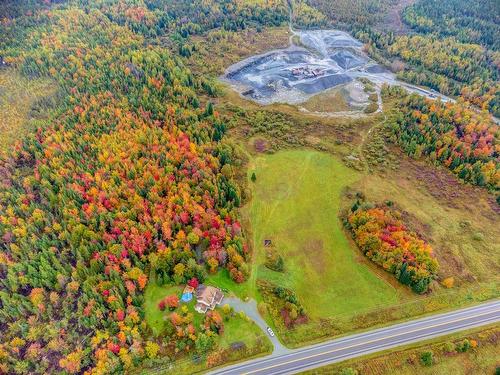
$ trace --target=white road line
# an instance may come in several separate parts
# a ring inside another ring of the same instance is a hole
[[[325,361],[337,361],[335,356],[331,358],[314,360],[315,358],[340,351],[386,340],[411,333],[418,334],[410,338],[405,338],[362,350],[355,350],[344,355],[356,357],[358,351],[365,354],[378,351],[387,346],[393,347],[398,346],[400,342],[410,343],[417,341],[421,338],[430,338],[450,332],[455,332],[471,326],[478,326],[500,320],[500,301],[497,300],[480,305],[451,312],[422,318],[405,323],[400,323],[392,326],[333,340],[322,344],[318,344],[302,349],[295,350],[290,353],[251,361],[245,364],[234,365],[220,371],[216,370],[210,373],[219,375],[228,374],[252,374],[274,369],[271,373],[275,374],[279,367],[306,360],[307,364],[298,363],[291,368],[287,367],[287,372],[291,373],[295,367],[317,367],[316,363],[321,363]],[[437,327],[435,331],[431,332],[417,333]],[[390,335],[386,334],[402,329],[402,332]],[[366,339],[380,334],[380,337],[365,341]],[[305,356],[304,354],[317,351],[321,352]],[[464,322],[456,327],[457,322]],[[352,343],[346,347],[342,344]],[[477,317],[485,317],[478,321]],[[357,339],[361,342],[354,343]],[[276,361],[280,363],[271,364]]]

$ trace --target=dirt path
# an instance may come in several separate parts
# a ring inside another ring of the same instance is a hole
[[[377,29],[388,31],[392,31],[396,34],[404,34],[409,31],[409,27],[403,22],[402,15],[403,10],[407,7],[414,4],[417,0],[400,0],[395,5],[391,7],[386,15],[380,25],[377,25]]]

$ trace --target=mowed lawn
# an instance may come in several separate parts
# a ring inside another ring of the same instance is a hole
[[[238,342],[243,343],[248,347],[255,346],[259,341],[262,348],[262,352],[266,352],[271,350],[271,344],[266,334],[250,319],[235,312],[230,318],[224,320],[224,333],[218,337],[218,345],[223,348],[228,348],[234,343]],[[145,313],[145,319],[148,325],[152,330],[154,335],[157,336],[161,334],[165,328],[166,324],[166,320],[171,313],[168,309],[161,311],[157,304],[165,297],[172,294],[176,294],[180,296],[182,292],[182,286],[171,285],[159,286],[151,281],[146,288],[144,305]],[[197,299],[193,298],[193,300],[186,304],[189,310],[193,315],[193,324],[198,330],[202,323],[205,315],[198,313],[193,309]],[[217,308],[221,315],[224,316],[222,306]],[[181,303],[179,309],[186,303]],[[228,279],[229,283],[234,283]],[[213,281],[208,284],[214,284]]]
[[[163,331],[165,323],[164,317],[168,315],[168,310],[162,312],[159,308],[158,305],[161,300],[167,296],[173,294],[181,295],[182,287],[170,285],[160,286],[157,285],[153,282],[149,282],[145,290],[144,296],[144,300],[145,319],[148,325],[153,331],[154,335],[158,335]]]
[[[261,330],[251,319],[243,318],[237,313],[224,323],[224,333],[220,336],[219,343],[220,347],[225,348],[229,348],[234,343],[243,343],[248,347],[254,346],[261,339],[263,351],[271,350],[271,343],[266,333]]]
[[[279,151],[272,155],[258,155],[251,163],[248,174],[256,173],[256,182],[249,182],[252,188],[253,196],[246,212],[249,216],[255,249],[255,256],[251,282],[259,278],[265,279],[294,290],[311,318],[330,317],[340,314],[347,314],[379,306],[398,302],[398,293],[391,285],[379,278],[364,264],[355,259],[360,256],[351,246],[342,229],[342,224],[338,216],[341,195],[344,188],[357,180],[360,176],[329,154],[307,150]],[[269,239],[285,260],[285,272],[281,273],[270,270],[264,266],[265,256],[264,239]]]

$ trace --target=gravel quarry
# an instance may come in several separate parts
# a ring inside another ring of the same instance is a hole
[[[229,67],[222,78],[244,97],[264,105],[275,103],[285,103],[296,105],[303,103],[313,96],[336,87],[343,87],[349,92],[352,88],[359,89],[354,83],[358,83],[360,78],[366,78],[372,82],[378,95],[383,84],[400,85],[411,91],[432,98],[440,97],[443,101],[452,100],[434,91],[420,88],[397,80],[394,74],[370,58],[362,49],[363,44],[345,32],[338,30],[315,30],[299,31],[291,30],[294,36],[290,38],[291,44],[288,48],[275,50],[248,58]],[[367,105],[368,101],[356,103]],[[351,97],[360,95],[353,92]],[[292,41],[298,40],[297,45]]]

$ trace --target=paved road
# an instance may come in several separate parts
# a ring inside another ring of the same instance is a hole
[[[228,304],[237,312],[244,311],[247,316],[251,319],[267,334],[267,329],[268,325],[258,312],[257,304],[255,300],[252,299],[247,302],[242,302],[239,298],[231,297],[225,297],[220,305]],[[291,350],[282,345],[276,336],[272,337],[268,335],[268,336],[274,347],[273,351],[273,355],[285,354],[291,352]]]
[[[469,308],[432,316],[363,333],[353,335],[304,348],[293,350],[286,354],[274,355],[238,364],[209,372],[214,375],[232,375],[241,374],[264,375],[294,374],[305,370],[314,368],[379,351],[475,327],[500,321],[500,300],[498,300]]]

